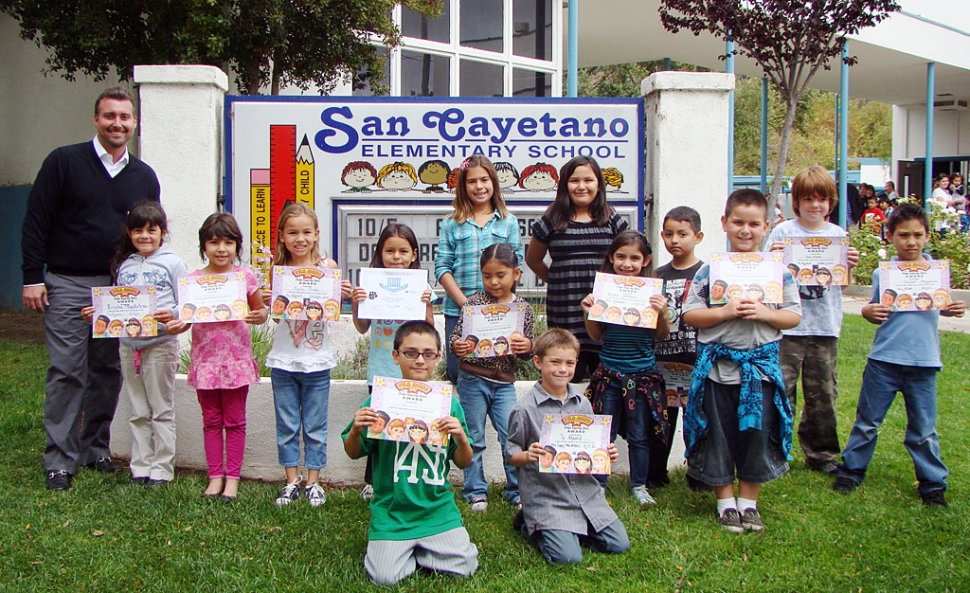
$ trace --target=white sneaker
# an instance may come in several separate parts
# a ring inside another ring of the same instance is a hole
[[[367,484],[361,489],[359,497],[363,500],[368,501],[372,499],[374,495],[374,491],[372,485]]]
[[[276,506],[286,506],[298,500],[300,495],[299,491],[302,480],[302,476],[297,476],[294,481],[285,485],[281,491],[280,496],[275,501]]]
[[[488,505],[487,500],[483,498],[478,498],[471,501],[471,510],[474,512],[483,512],[487,511]]]
[[[318,507],[323,505],[326,501],[326,495],[321,486],[317,483],[314,483],[306,487],[305,491],[305,495],[311,507]]]
[[[646,505],[656,505],[656,502],[649,492],[646,486],[639,486],[632,488],[632,495],[639,502],[641,506]]]

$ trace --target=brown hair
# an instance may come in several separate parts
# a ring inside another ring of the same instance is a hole
[[[281,212],[278,223],[278,228],[276,244],[273,255],[273,265],[281,266],[288,265],[289,254],[285,246],[283,239],[283,232],[285,224],[289,219],[301,216],[306,216],[312,219],[314,224],[315,229],[319,230],[318,218],[314,210],[302,203],[297,203],[289,205]],[[314,246],[311,255],[314,265],[319,265],[323,259],[319,250],[319,238]]]
[[[834,211],[838,202],[838,192],[834,179],[824,167],[817,165],[800,170],[796,175],[791,184],[792,207],[796,215],[800,217],[799,204],[801,199],[813,196],[818,196],[827,200],[829,204],[827,215]]]
[[[767,221],[767,201],[764,195],[760,191],[752,189],[740,189],[731,193],[726,202],[724,213],[724,217],[729,217],[734,209],[739,206],[747,206],[752,205],[760,207],[765,212],[765,218]]]
[[[232,215],[226,212],[218,212],[210,215],[204,222],[198,232],[199,240],[200,257],[205,261],[205,245],[207,241],[213,238],[227,238],[236,242],[236,260],[242,262],[243,246],[243,236],[237,222]]]
[[[481,167],[485,169],[492,182],[492,193],[491,200],[492,206],[501,218],[507,218],[508,212],[502,194],[502,190],[495,167],[488,158],[482,155],[473,155],[464,161],[459,169],[456,187],[456,196],[452,203],[454,210],[452,217],[457,223],[463,223],[473,214],[473,208],[471,200],[467,192],[466,183],[468,170],[474,167]]]
[[[578,354],[580,350],[580,345],[578,340],[573,334],[562,328],[550,328],[536,339],[533,346],[533,354],[541,359],[554,347],[573,349]]]
[[[99,113],[100,104],[103,99],[111,99],[130,102],[134,105],[134,99],[128,90],[119,86],[118,86],[105,89],[96,99],[94,113],[96,117]]]

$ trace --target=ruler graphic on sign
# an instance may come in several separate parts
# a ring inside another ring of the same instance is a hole
[[[270,209],[270,247],[275,246],[279,216],[284,208],[295,200],[296,194],[296,125],[270,125],[270,192],[271,196]]]

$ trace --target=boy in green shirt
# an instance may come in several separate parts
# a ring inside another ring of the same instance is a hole
[[[439,419],[436,424],[440,432],[452,435],[447,446],[367,439],[366,429],[380,419],[378,412],[369,407],[370,397],[365,401],[341,435],[346,453],[352,460],[369,454],[373,464],[374,496],[370,504],[371,516],[365,566],[368,576],[375,584],[386,585],[395,584],[415,571],[418,565],[426,569],[464,576],[471,576],[478,567],[478,549],[469,540],[447,478],[451,460],[461,469],[471,464],[472,454],[463,412],[456,397],[452,397],[450,416]],[[424,321],[412,321],[401,326],[395,336],[393,358],[401,368],[403,379],[429,381],[440,352],[440,337],[433,326]]]

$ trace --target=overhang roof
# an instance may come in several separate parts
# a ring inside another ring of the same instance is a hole
[[[935,91],[938,96],[947,94],[963,99],[970,99],[970,35],[962,30],[937,23],[912,13],[896,14],[877,26],[850,38],[850,54],[858,57],[858,63],[849,70],[850,96],[901,105],[926,104],[927,62],[935,61]],[[581,67],[658,60],[665,58],[722,71],[725,63],[718,58],[725,53],[725,42],[706,33],[696,37],[687,30],[674,35],[663,28],[659,15],[660,0],[579,0],[579,62]],[[809,84],[814,88],[838,93],[840,77],[838,60],[832,60],[831,70],[818,72]],[[735,61],[735,73],[742,75],[760,77],[762,73],[755,61],[739,56]]]

